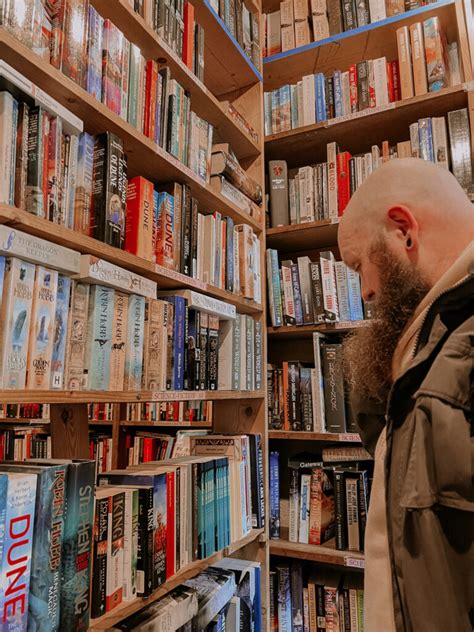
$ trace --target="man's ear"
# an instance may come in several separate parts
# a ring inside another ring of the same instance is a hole
[[[387,212],[387,227],[388,231],[393,233],[396,238],[404,243],[404,247],[408,250],[412,250],[418,246],[418,235],[419,231],[418,222],[409,208],[403,205],[397,205],[389,208]]]

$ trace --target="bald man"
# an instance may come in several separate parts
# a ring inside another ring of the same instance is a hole
[[[365,632],[472,632],[474,600],[474,524],[472,395],[473,391],[474,291],[474,208],[452,174],[431,163],[416,159],[396,159],[385,164],[366,180],[353,196],[340,223],[338,241],[343,261],[360,274],[363,298],[374,302],[376,319],[346,341],[344,349],[352,385],[351,404],[365,444],[375,456],[374,476],[366,534]]]

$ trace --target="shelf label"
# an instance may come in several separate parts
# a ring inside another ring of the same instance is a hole
[[[327,127],[331,126],[348,121],[354,120],[385,111],[393,109],[397,106],[393,103],[377,106],[373,108],[368,108],[358,112],[353,113],[340,117],[329,119],[326,123]]]
[[[206,398],[207,392],[205,391],[171,391],[167,392],[160,391],[156,392],[152,392],[149,400],[146,396],[142,398],[142,401],[150,401],[156,402],[165,401],[185,401],[202,400]]]
[[[360,435],[356,433],[344,433],[339,435],[341,441],[350,442],[360,442],[361,440]]]
[[[200,280],[192,278],[177,271],[168,269],[163,266],[156,264],[156,273],[177,281],[185,285],[194,287],[194,288],[203,290],[208,292],[208,285]],[[171,289],[169,293],[172,293]]]
[[[362,569],[365,569],[365,561],[364,559],[354,558],[349,556],[345,556],[344,559],[344,565],[347,567]]]

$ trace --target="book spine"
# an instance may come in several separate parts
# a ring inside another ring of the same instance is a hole
[[[339,550],[347,550],[347,537],[346,512],[345,493],[344,472],[336,470],[334,473],[334,486],[335,508],[336,530],[336,548]]]
[[[279,453],[274,451],[270,453],[269,467],[270,471],[270,539],[280,539],[280,502],[279,479]]]
[[[434,162],[433,138],[431,118],[423,118],[418,121],[419,140],[420,156],[421,159]]]
[[[42,186],[43,180],[43,142],[44,110],[39,106],[31,107],[28,123],[28,160],[26,186],[26,210],[31,213],[40,217],[45,217],[44,198]]]
[[[270,301],[270,307],[273,326],[277,327],[283,325],[283,309],[281,297],[281,290],[278,263],[278,252],[273,249],[267,249],[267,273]]]
[[[337,179],[337,148],[336,143],[332,142],[327,145],[328,193],[328,214],[329,218],[334,218],[338,217],[338,202]]]
[[[323,344],[322,347],[324,386],[325,409],[326,425],[327,432],[344,433],[346,428],[342,366],[341,346],[337,345]]]
[[[131,391],[140,391],[142,382],[143,360],[144,323],[145,315],[145,297],[133,295],[129,295],[127,333],[124,378],[124,389]]]
[[[290,362],[289,365],[289,398],[290,424],[291,430],[295,431],[302,430],[300,399],[300,376],[298,363]]]
[[[404,99],[414,97],[414,90],[413,75],[410,46],[409,29],[406,25],[397,29],[398,56],[400,76],[401,98]]]
[[[334,256],[330,251],[320,253],[321,280],[322,282],[325,317],[326,321],[330,322],[339,321],[339,313],[337,299],[337,295],[335,273],[335,263]]]
[[[423,29],[425,50],[426,62],[426,69],[428,80],[428,88],[429,92],[433,92],[441,90],[449,85],[449,74],[446,39],[438,16],[434,16],[423,21]]]
[[[344,27],[344,31],[348,31],[357,28],[357,19],[354,2],[351,0],[343,0],[342,5],[342,11]]]
[[[310,506],[310,475],[306,474],[302,474],[300,477],[300,514],[299,537],[299,543],[308,544],[309,540],[309,528]]]
[[[311,288],[310,269],[310,261],[308,257],[300,257],[298,260],[298,267],[301,291],[303,310],[303,316],[304,324],[312,324],[314,319],[313,312]]]
[[[138,539],[137,562],[137,592],[139,596],[145,597],[150,595],[153,589],[153,488],[139,489]]]
[[[92,569],[91,612],[91,617],[96,618],[102,616],[106,611],[106,592],[107,570],[107,549],[108,527],[108,515],[109,497],[97,499],[95,505],[94,530],[94,539]]]
[[[291,599],[292,619],[292,632],[303,632],[303,592],[303,570],[301,562],[292,562],[290,569]]]
[[[349,302],[348,270],[347,266],[341,261],[335,262],[335,268],[339,314],[341,321],[347,321],[352,320]]]
[[[363,320],[364,316],[362,302],[360,280],[358,273],[349,268],[346,268],[347,274],[348,297],[349,301],[350,320],[354,321],[359,320]]]
[[[299,538],[299,510],[300,506],[299,485],[299,475],[297,469],[292,469],[290,475],[289,500],[289,542],[298,542]]]
[[[290,570],[288,565],[284,565],[277,567],[278,581],[278,613],[279,629],[284,630],[288,630],[292,629],[291,602],[290,577]]]
[[[84,461],[68,465],[66,493],[66,503],[62,557],[61,588],[60,629],[76,629],[86,630],[89,624],[90,608],[90,577],[94,499],[95,465],[94,461]]]
[[[452,171],[459,183],[466,192],[470,191],[472,187],[472,166],[469,135],[469,124],[467,110],[464,108],[457,110],[448,112],[448,126],[450,143]]]
[[[87,372],[87,388],[94,390],[108,390],[110,379],[110,362],[112,347],[113,314],[114,306],[114,289],[97,285],[91,287],[91,297],[89,307],[88,335],[87,339],[85,365]]]
[[[420,95],[428,93],[427,70],[427,66],[425,56],[425,51],[423,35],[423,26],[420,22],[412,24],[409,28],[411,41],[411,47],[414,87],[414,91],[415,95]]]
[[[360,550],[360,534],[358,508],[358,482],[357,478],[346,476],[345,481],[346,511],[347,541],[348,549],[357,551]]]

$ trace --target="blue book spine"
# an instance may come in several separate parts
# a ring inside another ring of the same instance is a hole
[[[4,554],[4,548],[6,532],[6,523],[7,507],[8,489],[9,479],[7,474],[1,474],[0,477],[0,576],[2,580],[0,584],[0,603],[2,607],[2,611],[3,613],[4,593],[4,588],[3,579],[5,575],[3,560]]]
[[[27,628],[32,555],[34,530],[35,506],[37,479],[36,474],[16,473],[11,473],[1,475],[8,479],[5,522],[1,525],[4,530],[1,574],[0,601],[1,612],[0,627],[0,632],[25,632]]]
[[[221,257],[223,256],[222,249],[221,237],[222,233],[222,225],[221,227],[222,217],[219,212],[214,212],[215,224],[215,237],[218,242],[221,246],[216,248],[214,260],[214,284],[216,287],[220,287],[221,267]]]
[[[432,129],[431,118],[423,118],[418,121],[419,137],[419,141],[420,157],[421,159],[434,162],[434,153],[433,144]]]
[[[315,76],[316,104],[316,121],[319,123],[327,120],[326,101],[325,93],[326,87],[325,77],[323,73],[317,73]]]
[[[261,584],[261,568],[260,564],[255,564],[255,587],[254,610],[254,628],[255,632],[262,632],[262,607]]]
[[[336,262],[335,267],[335,271],[337,291],[339,314],[339,321],[347,321],[352,320],[349,297],[349,292],[348,269],[346,265],[342,262]]]
[[[18,113],[19,105],[17,100],[13,98],[12,121],[12,143],[11,150],[10,173],[9,198],[9,204],[14,206],[15,192],[15,177],[16,171],[15,167],[16,163],[16,144],[15,140],[18,121]]]
[[[334,71],[333,80],[334,98],[334,102],[335,118],[342,117],[344,113],[344,108],[342,95],[342,91],[341,70]]]
[[[221,497],[221,461],[219,458],[215,463],[214,481],[215,487],[214,517],[214,521],[216,529],[215,534],[215,550],[220,551],[222,548],[222,523],[221,508],[222,510]]]
[[[364,318],[359,274],[348,267],[348,278],[349,300],[350,316],[352,321],[359,320],[363,320]]]
[[[279,453],[273,450],[270,454],[269,468],[270,472],[270,539],[280,539],[280,505],[279,482]]]
[[[226,220],[226,290],[232,292],[234,291],[234,223],[231,217],[227,217]]]
[[[91,289],[87,349],[88,387],[92,390],[108,390],[111,351],[112,347],[112,336],[114,301],[114,290],[105,286],[94,285]]]
[[[298,92],[297,85],[290,85],[290,96],[291,118],[291,129],[295,129],[299,126],[298,115]]]
[[[54,337],[51,366],[51,381],[50,385],[52,389],[63,389],[64,380],[65,356],[69,306],[71,286],[71,279],[64,275],[58,274],[58,283],[56,307],[54,325]]]
[[[174,305],[174,362],[172,390],[183,390],[184,386],[184,353],[185,309],[185,298],[178,296],[169,296],[165,299]]]
[[[211,461],[207,464],[206,471],[206,525],[205,529],[206,533],[206,557],[215,554],[216,525],[214,519],[215,507],[215,487],[214,483],[215,469],[215,461]]]
[[[93,6],[89,6],[88,59],[86,85],[86,90],[100,102],[102,99],[102,56],[103,24],[103,19]]]
[[[270,249],[271,263],[271,278],[268,280],[271,282],[273,290],[273,302],[275,317],[274,327],[283,326],[283,310],[281,296],[281,287],[278,258],[278,251],[274,249]]]
[[[145,298],[137,295],[130,295],[129,299],[128,314],[128,328],[125,363],[125,390],[141,391],[143,363],[144,334],[145,320]]]
[[[3,295],[4,278],[5,272],[5,263],[6,261],[5,256],[0,256],[0,310],[1,310]]]
[[[198,559],[205,559],[204,533],[204,522],[205,494],[204,471],[204,463],[198,463],[197,466],[196,481],[195,481],[197,492],[197,532],[198,554]]]
[[[293,291],[295,312],[295,317],[296,325],[303,325],[304,321],[302,301],[299,275],[298,268],[298,264],[291,264],[291,270]]]
[[[90,461],[68,463],[66,486],[66,496],[61,568],[60,630],[87,630],[89,626],[90,610],[90,578],[92,553],[92,531],[94,504],[95,474],[95,461]]]

